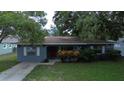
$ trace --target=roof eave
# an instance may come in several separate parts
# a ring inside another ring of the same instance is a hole
[[[43,43],[43,45],[111,45],[115,43],[113,43]]]

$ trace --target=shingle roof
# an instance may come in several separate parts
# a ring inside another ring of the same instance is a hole
[[[47,36],[46,38],[45,36],[44,43],[80,43],[81,41],[78,37],[74,37],[60,36]]]
[[[83,41],[78,37],[66,36],[48,36],[44,38],[43,44],[46,45],[56,45],[54,44],[58,45],[56,44],[60,45],[61,43],[61,45],[68,44],[68,45],[73,44],[112,44],[112,42],[105,41],[99,40],[94,40],[96,41],[91,40],[87,40]]]
[[[19,42],[18,38],[17,37],[9,36],[5,38],[4,38],[2,42],[0,43],[15,43]]]

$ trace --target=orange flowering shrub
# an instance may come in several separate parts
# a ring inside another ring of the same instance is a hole
[[[80,56],[80,52],[78,51],[74,51],[73,56],[78,57]]]
[[[69,50],[70,51],[65,51],[67,52],[66,56],[69,57],[73,56],[73,51]]]
[[[79,57],[80,56],[80,52],[76,50],[77,51],[71,50],[59,50],[58,52],[58,56],[61,57]]]
[[[66,52],[64,49],[63,51],[59,50],[58,52],[58,56],[63,57],[65,57],[67,53]]]

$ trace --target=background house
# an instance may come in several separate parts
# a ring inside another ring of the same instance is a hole
[[[43,42],[40,44],[31,45],[29,44],[18,44],[17,49],[18,60],[21,62],[25,62],[29,61],[36,62],[42,62],[47,59],[56,59],[57,57],[57,53],[59,49],[72,50],[80,50],[80,49],[88,47],[92,49],[95,48],[99,48],[101,53],[103,53],[104,54],[107,49],[112,49],[113,47],[114,42],[113,44],[113,42],[103,41],[83,41],[79,39],[81,38],[76,37],[60,36],[48,36],[46,37],[45,37]]]
[[[119,38],[119,39],[114,45],[114,49],[122,51],[121,52],[121,56],[124,56],[124,38]]]
[[[9,36],[4,39],[3,40],[1,44],[0,42],[0,55],[11,53],[15,51],[17,47],[18,38],[17,37]]]

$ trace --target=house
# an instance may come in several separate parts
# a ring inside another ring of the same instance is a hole
[[[16,43],[18,42],[18,38],[17,37],[9,36],[4,39],[3,40],[0,44],[0,55],[7,54],[14,52],[14,51],[17,47],[17,44]]]
[[[117,40],[117,41],[114,45],[114,49],[122,51],[121,52],[121,56],[124,57],[124,38],[119,38],[119,40]]]
[[[40,44],[33,44],[35,45],[27,44],[18,44],[17,49],[17,57],[20,62],[42,62],[47,59],[56,59],[57,57],[57,52],[59,49],[74,50],[81,50],[79,49],[84,48],[88,47],[93,49],[94,48],[99,48],[101,52],[101,53],[105,53],[106,50],[109,49],[113,48],[113,44],[115,44],[113,42],[103,41],[81,41],[80,38],[76,37],[62,36],[48,36],[46,37],[45,37],[43,42]]]

